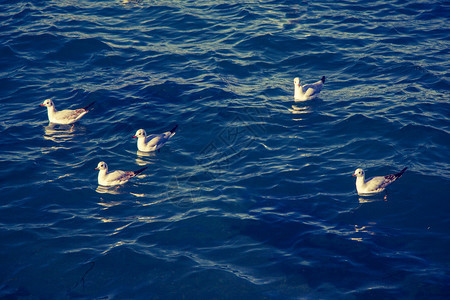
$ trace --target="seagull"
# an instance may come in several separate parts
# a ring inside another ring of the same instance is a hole
[[[320,80],[312,84],[308,84],[301,86],[300,84],[300,80],[297,76],[294,80],[294,97],[295,101],[300,101],[311,100],[317,97],[321,90],[325,81],[325,76],[323,76]]]
[[[96,102],[93,102],[85,107],[80,109],[72,110],[67,110],[57,111],[52,100],[47,98],[40,106],[47,107],[48,116],[49,122],[57,124],[62,124],[67,125],[72,124],[76,122],[86,114],[89,110],[89,108]]]
[[[351,176],[356,177],[356,187],[358,195],[369,195],[379,193],[385,190],[386,187],[397,179],[400,178],[407,169],[406,166],[404,169],[397,173],[384,176],[378,176],[365,180],[365,174],[363,170],[359,168],[355,170],[354,174]]]
[[[137,143],[138,150],[144,152],[149,152],[159,150],[168,140],[174,136],[178,125],[174,125],[176,126],[171,130],[161,134],[152,134],[147,137],[145,129],[139,129],[133,137],[134,138],[138,138]]]
[[[98,184],[104,186],[112,186],[124,184],[132,178],[144,171],[148,167],[145,167],[136,171],[123,171],[117,170],[119,171],[108,172],[108,166],[105,162],[101,161],[95,169],[95,170],[99,170],[98,179]]]

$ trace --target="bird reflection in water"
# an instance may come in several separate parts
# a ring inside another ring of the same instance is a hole
[[[138,156],[145,157],[156,157],[157,153],[158,152],[143,152],[138,150],[136,153]]]
[[[77,126],[73,125],[62,125],[51,123],[49,123],[49,125],[44,127],[45,132],[43,138],[44,136],[44,139],[50,140],[57,143],[66,142],[70,140],[71,140],[74,135],[75,132],[80,131],[85,131],[86,127],[78,125]]]
[[[387,195],[386,193],[383,197],[382,193],[381,195],[371,196],[360,196],[358,199],[358,200],[360,204],[369,203],[385,201],[387,201]]]
[[[120,190],[121,186],[116,186],[110,187],[99,185],[98,186],[96,190],[97,193],[105,194],[109,194],[116,195],[123,194],[125,193]]]
[[[136,160],[135,160],[137,165],[142,166],[146,166],[154,163],[154,159],[157,157],[157,153],[155,152],[143,152],[138,150],[136,153],[137,155]]]
[[[292,105],[292,109],[289,109],[289,111],[293,114],[298,115],[311,113],[311,107],[309,106],[305,106],[301,107],[294,105]],[[300,118],[298,118],[293,120],[298,121],[303,120]]]

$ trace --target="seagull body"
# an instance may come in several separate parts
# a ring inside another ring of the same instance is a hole
[[[89,112],[89,108],[94,104],[94,102],[90,104],[83,108],[74,110],[65,110],[57,111],[53,102],[51,99],[46,99],[40,106],[48,107],[47,108],[49,122],[56,124],[61,124],[65,125],[72,124],[76,122],[80,119],[87,113]]]
[[[144,171],[147,167],[140,169],[136,171],[123,171],[117,170],[119,171],[108,172],[108,167],[106,163],[102,161],[98,165],[94,170],[99,170],[98,179],[98,184],[104,186],[112,186],[119,185],[123,184],[127,182],[132,178]]]
[[[405,167],[404,169],[397,173],[384,176],[378,176],[365,180],[365,174],[363,170],[359,168],[355,170],[355,172],[352,176],[356,177],[356,187],[358,195],[369,195],[379,193],[385,190],[386,187],[397,179],[401,177],[407,168]]]
[[[175,135],[175,132],[178,126],[177,124],[173,129],[167,132],[160,134],[152,134],[147,136],[144,129],[139,129],[133,137],[134,138],[138,138],[137,143],[138,150],[144,152],[150,152],[158,150],[171,138]]]
[[[300,80],[297,76],[294,80],[294,100],[296,101],[300,101],[311,100],[317,97],[321,90],[325,81],[325,76],[323,76],[320,80],[312,84],[308,84],[301,86],[300,84]]]

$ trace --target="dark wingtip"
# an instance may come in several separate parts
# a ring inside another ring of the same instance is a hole
[[[405,167],[404,169],[399,172],[400,173],[395,174],[395,176],[399,178],[400,177],[402,176],[404,172],[409,168]]]
[[[324,75],[321,79],[322,83],[325,83],[325,79],[326,79]]]
[[[149,167],[145,167],[143,168],[133,172],[135,176],[141,173]]]
[[[169,131],[172,133],[174,133],[178,127],[178,124],[176,124],[174,128],[171,130]]]
[[[95,101],[91,103],[82,109],[87,110],[95,104]]]

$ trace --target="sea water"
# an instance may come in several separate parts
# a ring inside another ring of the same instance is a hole
[[[87,0],[33,1],[0,1],[0,183],[0,295],[2,299],[427,299],[450,298],[450,179],[449,26],[450,7],[447,1],[150,1]],[[363,167],[368,177],[396,173],[406,166],[408,170],[382,194],[374,197],[358,197],[352,172]],[[73,127],[49,124],[45,108],[38,105],[50,97],[58,109],[78,109],[95,101],[94,108]],[[123,186],[112,188],[98,187],[96,165],[105,160],[111,170],[149,169]],[[180,125],[174,137],[157,153],[139,153],[133,136],[140,127],[153,134],[169,131],[176,124]],[[305,83],[317,82],[323,75],[327,78],[319,97],[312,101],[294,102],[293,78],[298,77]]]

